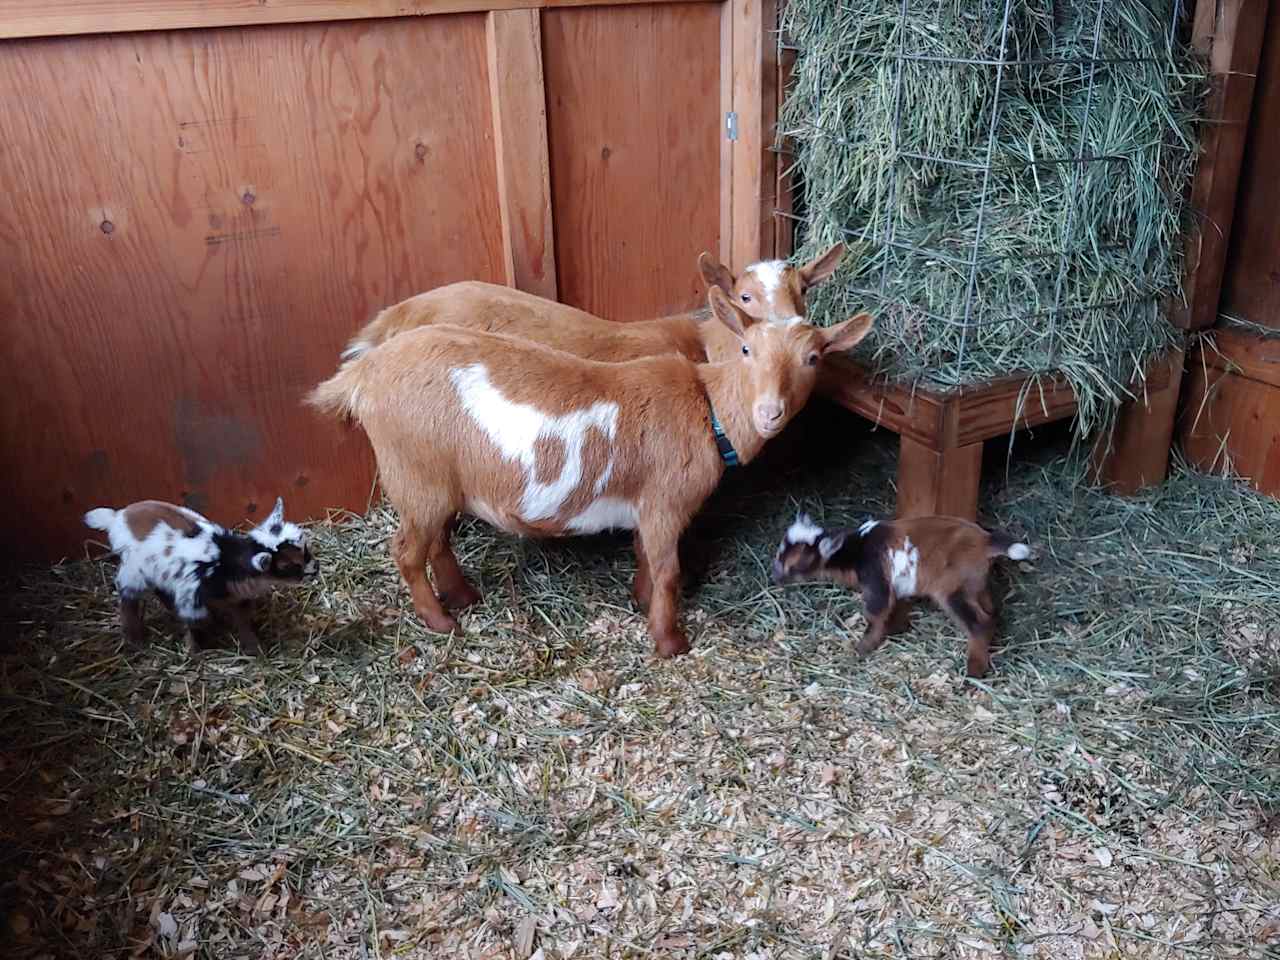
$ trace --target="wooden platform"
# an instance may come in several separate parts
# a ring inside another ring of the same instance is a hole
[[[976,519],[984,441],[1075,415],[1077,399],[1064,377],[1045,377],[1028,387],[1028,377],[1008,377],[961,391],[945,392],[902,386],[871,375],[867,368],[845,359],[826,362],[818,389],[840,405],[900,435],[897,512],[898,516],[947,515]],[[1184,355],[1179,349],[1150,363],[1143,390],[1135,386],[1134,392],[1143,398],[1124,404],[1112,434],[1095,445],[1094,478],[1122,494],[1162,481],[1167,473],[1171,435]]]

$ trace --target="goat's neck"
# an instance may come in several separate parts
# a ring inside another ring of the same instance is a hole
[[[753,425],[752,413],[753,397],[749,389],[742,361],[727,361],[719,363],[699,365],[697,369],[710,403],[724,431],[743,463],[749,462],[758,454],[765,442]]]

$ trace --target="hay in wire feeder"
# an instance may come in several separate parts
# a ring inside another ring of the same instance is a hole
[[[878,372],[896,380],[947,390],[1014,374],[1061,372],[1079,397],[1078,429],[1084,434],[1105,421],[1149,358],[1178,340],[1163,311],[1181,293],[1183,208],[1195,157],[1194,120],[1205,78],[1185,43],[1184,4],[1171,0],[788,0],[782,10],[780,42],[796,56],[778,127],[779,148],[796,186],[796,222],[798,258],[843,239],[851,249],[835,279],[812,293],[812,315],[829,324],[861,308],[877,314],[877,329],[860,353]]]

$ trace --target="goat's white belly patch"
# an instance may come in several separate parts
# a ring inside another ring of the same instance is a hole
[[[558,415],[548,414],[531,405],[514,402],[503,395],[490,379],[485,364],[473,364],[452,370],[450,377],[465,410],[496,446],[504,459],[519,464],[523,470],[525,482],[517,512],[520,519],[530,523],[555,517],[583,480],[583,456],[589,433],[594,428],[611,444],[616,433],[619,408],[615,402],[598,401],[585,408]],[[557,439],[562,444],[564,455],[558,476],[548,482],[537,481],[536,444],[541,439]],[[601,493],[612,471],[613,461],[611,456],[594,484],[594,493]],[[476,513],[490,523],[490,517]]]
[[[566,525],[567,529],[579,533],[594,533],[612,529],[636,529],[638,522],[638,515],[634,504],[630,501],[620,498],[602,497],[593,502],[582,512],[569,520]]]
[[[890,552],[891,574],[891,583],[896,596],[902,598],[914,597],[916,591],[919,560],[919,551],[907,537],[901,547]]]

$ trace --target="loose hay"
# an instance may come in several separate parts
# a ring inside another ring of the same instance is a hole
[[[1280,939],[1280,506],[1226,481],[1180,471],[1164,489],[1127,501],[1085,490],[1079,463],[1046,457],[1018,466],[1014,481],[987,501],[993,520],[1033,537],[1039,557],[1005,572],[1004,649],[989,683],[961,678],[963,644],[941,614],[918,615],[913,632],[860,663],[845,648],[862,624],[858,599],[833,587],[772,588],[766,568],[778,537],[798,505],[834,522],[888,508],[892,457],[886,445],[867,441],[856,458],[781,478],[747,470],[727,484],[698,530],[711,562],[686,601],[696,652],[674,663],[653,663],[642,623],[625,601],[632,565],[623,538],[535,545],[464,526],[460,557],[488,595],[457,641],[423,633],[384,551],[394,520],[385,508],[314,528],[323,577],[308,593],[277,595],[266,610],[269,658],[260,664],[223,651],[189,663],[166,620],[150,651],[125,657],[118,648],[107,564],[69,563],[22,579],[16,635],[2,661],[4,908],[14,957],[547,957],[1174,956],[1261,956]]]
[[[1081,433],[1104,421],[1151,356],[1175,343],[1163,306],[1180,295],[1182,210],[1194,156],[1194,115],[1204,78],[1173,29],[1178,0],[1011,0],[1007,34],[1002,28],[1007,0],[789,0],[782,8],[782,35],[797,51],[778,130],[791,159],[801,220],[797,257],[804,258],[840,239],[852,248],[835,279],[812,293],[812,316],[832,323],[864,308],[877,313],[877,328],[862,351],[880,372],[896,379],[947,389],[1018,373],[1063,372],[1079,395]]]

